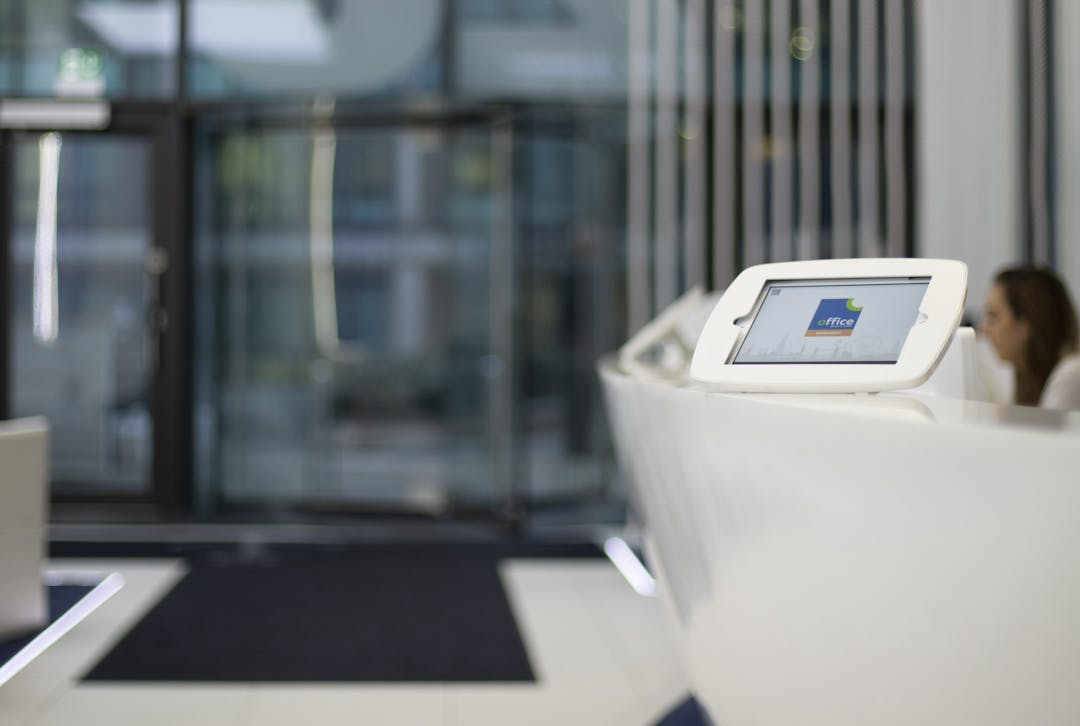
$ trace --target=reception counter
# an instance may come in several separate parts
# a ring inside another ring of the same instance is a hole
[[[630,374],[614,357],[599,365],[617,450],[646,534],[646,551],[669,609],[696,695],[715,723],[725,726],[920,726],[1070,725],[1080,724],[1080,499],[1080,415],[919,394],[723,394],[708,391],[678,375]]]

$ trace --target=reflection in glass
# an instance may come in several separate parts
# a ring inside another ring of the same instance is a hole
[[[149,486],[152,428],[148,399],[148,344],[144,323],[148,297],[143,264],[151,241],[150,142],[141,138],[117,136],[106,138],[66,134],[61,145],[58,134],[33,135],[15,136],[11,292],[12,368],[10,396],[14,416],[46,415],[50,422],[50,464],[54,490],[66,492],[142,492]]]
[[[422,129],[374,130],[207,132],[201,135],[200,173],[211,180],[199,202],[198,320],[215,332],[198,337],[198,421],[217,430],[217,437],[197,433],[201,499],[227,505],[378,507],[437,513],[452,499],[491,498],[486,373],[490,350],[488,325],[491,143],[486,132]],[[342,350],[363,350],[363,355],[339,355]]]
[[[380,0],[312,2],[305,0],[189,0],[189,28],[188,39],[190,94],[197,98],[271,95],[293,93],[309,97],[322,92],[358,96],[428,95],[440,87],[439,32],[443,15],[442,0]]]
[[[627,50],[629,3],[623,0],[460,0],[450,5],[455,8],[452,47],[454,51],[452,89],[459,97],[471,99],[525,98],[534,101],[561,101],[625,103],[627,91]]]
[[[471,508],[500,511],[511,486],[520,503],[561,507],[587,501],[619,511],[623,495],[611,487],[614,476],[593,361],[617,347],[625,329],[622,230],[625,112],[616,109],[573,114],[554,110],[522,120],[523,133],[497,120],[467,125],[330,126],[237,129],[226,122],[208,121],[199,129],[196,175],[196,461],[198,501],[206,513],[230,508],[389,509],[440,514]]]
[[[338,294],[336,280],[334,256],[334,173],[337,150],[337,133],[325,122],[313,132],[310,177],[309,220],[309,236],[312,300],[316,346],[322,355],[330,361],[342,362],[351,361],[358,363],[364,355],[364,349],[356,344],[348,345],[341,341],[337,305]],[[332,113],[333,104],[316,103],[316,112],[324,116]]]
[[[58,334],[57,266],[56,247],[57,225],[57,201],[61,136],[56,133],[45,133],[40,140],[38,211],[34,245],[33,268],[33,337],[43,343],[53,343]]]

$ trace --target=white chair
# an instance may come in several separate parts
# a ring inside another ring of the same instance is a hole
[[[47,491],[47,453],[48,425],[43,417],[0,422],[0,641],[43,626],[47,618],[47,605],[42,577],[45,555],[45,530]]]

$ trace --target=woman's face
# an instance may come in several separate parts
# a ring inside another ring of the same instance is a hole
[[[990,289],[987,296],[982,317],[979,324],[979,333],[987,338],[1001,359],[1014,365],[1018,364],[1021,360],[1030,335],[1030,327],[1027,321],[1014,315],[1006,300],[1004,292],[999,284],[994,284]]]

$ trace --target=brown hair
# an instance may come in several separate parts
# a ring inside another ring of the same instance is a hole
[[[1013,315],[1029,324],[1030,336],[1015,370],[1015,402],[1024,405],[1037,405],[1049,375],[1062,357],[1076,351],[1078,346],[1078,329],[1076,315],[1064,283],[1049,269],[1033,267],[1016,267],[1003,270],[995,278]]]

